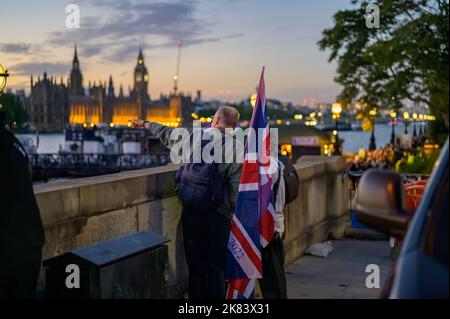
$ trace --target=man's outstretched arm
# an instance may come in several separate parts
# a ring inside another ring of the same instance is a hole
[[[167,148],[169,149],[176,143],[180,141],[176,139],[172,139],[171,140],[171,135],[174,129],[161,124],[155,122],[147,121],[137,119],[135,120],[130,120],[132,127],[138,128],[143,127],[149,130],[152,135],[160,139],[161,143]]]

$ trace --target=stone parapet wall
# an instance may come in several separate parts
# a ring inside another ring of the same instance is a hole
[[[168,244],[170,273],[168,281],[169,291],[173,297],[181,295],[185,291],[187,283],[187,268],[184,253],[181,225],[181,205],[175,194],[174,176],[178,166],[171,165],[164,167],[153,168],[74,180],[48,183],[35,186],[35,191],[46,233],[46,242],[43,253],[45,260],[76,248],[106,240],[122,235],[143,230],[152,230],[168,237],[172,241]],[[286,222],[286,263],[290,263],[302,255],[305,248],[313,243],[326,240],[329,235],[338,238],[343,236],[344,229],[348,222],[348,192],[346,179],[343,174],[346,161],[342,158],[330,158],[305,156],[299,159],[296,166],[300,179],[299,197],[285,208]]]

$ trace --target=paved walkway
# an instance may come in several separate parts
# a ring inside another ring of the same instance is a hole
[[[382,287],[391,266],[389,241],[345,240],[341,241],[332,241],[333,251],[327,258],[308,256],[306,255],[287,267],[286,272],[288,288],[288,297],[291,299],[326,299],[368,299],[377,298],[381,292],[381,289],[368,289],[365,284],[367,274],[365,270],[367,264],[378,264],[380,271],[380,282]]]

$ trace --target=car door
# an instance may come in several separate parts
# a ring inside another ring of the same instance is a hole
[[[403,245],[398,262],[393,286],[391,292],[390,298],[449,298],[449,272],[448,263],[449,259],[448,208],[449,191],[448,186],[449,173],[448,166],[448,141],[447,141],[428,185],[421,203],[417,210]]]

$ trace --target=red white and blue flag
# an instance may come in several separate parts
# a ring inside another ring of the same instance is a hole
[[[266,102],[264,76],[264,67],[261,76],[255,106],[253,110],[249,133],[245,147],[245,154],[243,167],[237,199],[235,212],[233,217],[228,246],[227,264],[225,271],[225,278],[229,280],[229,284],[227,292],[227,299],[252,298],[257,278],[262,278],[263,273],[262,269],[261,250],[272,240],[274,233],[274,201],[271,188],[272,180],[270,172],[270,134],[268,113]]]

